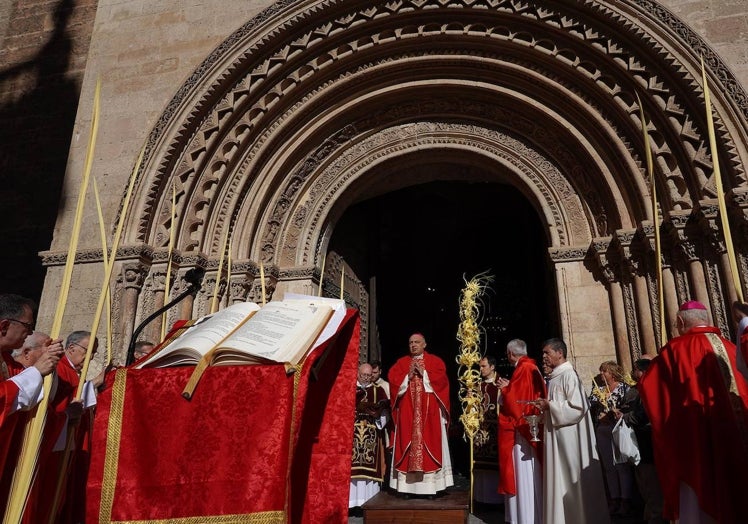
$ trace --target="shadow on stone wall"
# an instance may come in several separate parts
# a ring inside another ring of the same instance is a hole
[[[19,293],[38,300],[43,287],[45,271],[38,255],[39,251],[49,249],[58,212],[67,160],[78,104],[82,71],[73,71],[73,40],[69,30],[76,6],[76,0],[62,0],[54,6],[51,18],[54,27],[47,31],[35,31],[29,24],[41,26],[47,14],[42,6],[31,16],[26,16],[19,24],[17,19],[11,18],[4,51],[10,53],[18,43],[28,46],[33,40],[48,36],[38,51],[31,58],[0,71],[0,185],[0,208],[2,212],[0,223],[0,237],[2,244],[0,255],[0,291]]]

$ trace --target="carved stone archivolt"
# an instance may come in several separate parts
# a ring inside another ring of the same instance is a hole
[[[723,325],[726,311],[722,237],[690,226],[715,197],[699,63],[703,54],[712,91],[719,158],[733,223],[744,232],[748,208],[747,186],[748,96],[718,56],[691,30],[657,2],[646,0],[584,0],[577,2],[514,0],[409,0],[371,3],[360,0],[279,1],[224,40],[180,87],[148,137],[133,206],[126,211],[126,244],[134,257],[157,258],[168,243],[170,229],[174,226],[180,267],[216,267],[225,237],[232,237],[232,258],[254,265],[235,272],[222,300],[258,299],[257,263],[274,270],[267,294],[285,277],[313,280],[336,221],[353,202],[429,179],[408,179],[408,166],[438,162],[477,166],[485,180],[518,186],[547,224],[548,249],[553,263],[581,262],[606,285],[620,284],[621,312],[631,332],[630,354],[641,354],[641,300],[654,312],[652,234],[635,235],[652,220],[637,94],[647,116],[666,249],[662,256],[672,274],[671,296],[680,299],[702,292]],[[171,224],[171,187],[176,187],[177,223]],[[54,266],[65,256],[49,253],[44,261]],[[746,267],[745,242],[739,242],[741,268]],[[98,253],[78,253],[79,258],[95,260]],[[603,238],[611,239],[603,250],[597,243]]]

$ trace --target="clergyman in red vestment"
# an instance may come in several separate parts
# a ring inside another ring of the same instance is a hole
[[[669,341],[644,374],[638,386],[641,398],[651,423],[656,468],[661,482],[664,500],[663,518],[686,520],[690,522],[739,522],[745,519],[744,498],[748,485],[744,475],[748,468],[748,384],[736,367],[736,345],[721,336],[719,329],[709,325],[707,308],[699,302],[689,301],[681,306],[676,317],[676,327],[680,335]]]
[[[446,429],[449,422],[450,405],[449,383],[444,362],[439,358],[425,351],[427,342],[421,333],[415,333],[409,339],[410,355],[400,358],[391,369],[388,375],[391,389],[392,412],[395,428],[392,471],[389,485],[398,492],[409,494],[432,495],[453,485],[453,481]]]
[[[27,368],[14,360],[11,354],[14,349],[21,348],[26,337],[34,332],[35,320],[34,316],[35,304],[29,299],[14,294],[0,294],[0,344],[2,380],[0,384],[0,474],[0,511],[5,509],[13,475],[22,443],[25,424],[28,418],[26,411],[36,405],[41,399],[43,377],[51,373],[62,355],[62,346],[60,340],[46,342],[46,348],[33,365]]]
[[[65,352],[57,366],[57,378],[49,404],[46,424],[39,457],[39,471],[33,487],[25,517],[25,523],[49,522],[58,482],[62,481],[54,517],[51,521],[59,524],[82,522],[85,518],[85,494],[90,448],[90,431],[96,398],[92,381],[87,381],[82,392],[82,399],[75,399],[80,380],[80,375],[90,338],[90,331],[74,331],[68,335],[65,345]],[[65,458],[65,450],[70,436],[69,455]],[[93,355],[98,350],[98,340],[94,340]],[[104,379],[102,374],[97,380]]]
[[[538,523],[542,522],[542,466],[540,460],[541,451],[540,442],[533,442],[528,423],[524,416],[539,413],[536,407],[523,401],[533,401],[547,396],[544,378],[534,360],[527,355],[527,344],[518,338],[507,343],[507,355],[509,362],[516,367],[510,380],[501,379],[499,383],[500,388],[499,429],[499,468],[500,476],[498,492],[505,495],[505,518],[506,522]]]

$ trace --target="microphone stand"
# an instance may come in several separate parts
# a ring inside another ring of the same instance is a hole
[[[132,335],[127,352],[126,365],[129,366],[134,362],[134,353],[135,347],[138,337],[145,327],[153,320],[158,317],[173,306],[177,304],[190,295],[196,295],[201,288],[205,270],[201,268],[193,268],[188,270],[183,278],[186,282],[190,284],[187,290],[186,290],[174,299],[147,317],[135,330]]]

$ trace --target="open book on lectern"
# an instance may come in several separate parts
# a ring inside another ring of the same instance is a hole
[[[329,338],[336,332],[345,316],[346,310],[345,301],[334,299],[294,294],[287,294],[282,301],[272,301],[263,306],[250,302],[238,303],[198,320],[186,331],[142,362],[135,368],[153,368],[196,365],[202,361],[210,365],[239,365],[277,363],[298,364],[314,348]]]

